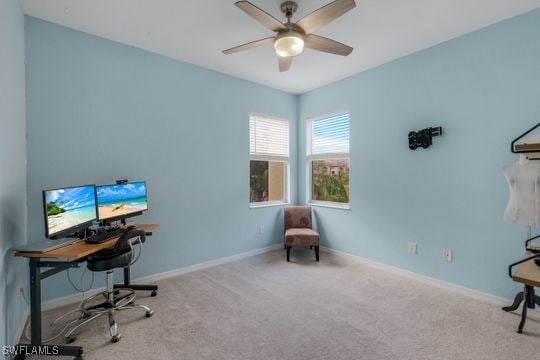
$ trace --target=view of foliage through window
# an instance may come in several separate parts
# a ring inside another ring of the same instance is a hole
[[[257,206],[262,205],[266,202],[275,204],[287,202],[287,193],[289,150],[289,123],[287,119],[276,118],[260,114],[250,114],[250,204]]]
[[[312,199],[317,201],[326,201],[342,203],[349,203],[349,163],[348,159],[341,159],[339,160],[316,160],[312,161],[312,188],[313,190]]]
[[[250,202],[259,202],[268,200],[268,161],[255,161],[251,160],[250,163]]]
[[[252,203],[268,201],[285,201],[284,177],[286,169],[286,163],[279,161],[268,161],[250,160],[250,202]]]

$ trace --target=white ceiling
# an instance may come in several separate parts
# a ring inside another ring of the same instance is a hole
[[[233,0],[21,0],[25,14],[66,26],[81,31],[150,51],[295,94],[303,93],[343,78],[511,17],[540,7],[540,0],[357,0],[357,7],[337,20],[314,32],[355,47],[353,53],[347,57],[336,56],[307,49],[295,59],[290,70],[284,73],[278,71],[277,59],[272,46],[268,46],[230,55],[222,55],[222,50],[247,42],[270,36],[274,34],[233,5]],[[292,21],[297,20],[332,0],[296,0],[300,8]],[[250,1],[279,19],[283,19],[279,9],[280,0],[252,0]]]

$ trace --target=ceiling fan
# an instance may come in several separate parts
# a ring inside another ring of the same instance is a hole
[[[248,1],[238,1],[234,4],[247,14],[277,34],[274,36],[246,43],[223,51],[224,54],[230,54],[273,43],[276,52],[278,56],[280,73],[286,71],[290,68],[294,56],[301,54],[304,47],[328,53],[346,56],[352,52],[353,48],[339,42],[320,36],[311,33],[341,16],[356,6],[355,0],[336,0],[314,11],[295,23],[291,22],[292,17],[298,8],[297,2],[291,1],[285,1],[281,3],[280,9],[287,19],[287,23],[283,23]]]

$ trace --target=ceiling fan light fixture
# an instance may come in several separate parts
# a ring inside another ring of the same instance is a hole
[[[302,53],[304,46],[304,42],[303,38],[299,33],[294,31],[290,31],[278,35],[274,42],[274,47],[276,52],[278,56],[283,57],[287,57],[296,56]]]

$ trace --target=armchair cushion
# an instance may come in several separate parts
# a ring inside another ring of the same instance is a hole
[[[285,246],[319,246],[319,237],[318,233],[311,229],[307,228],[291,228],[286,230],[285,235]]]

